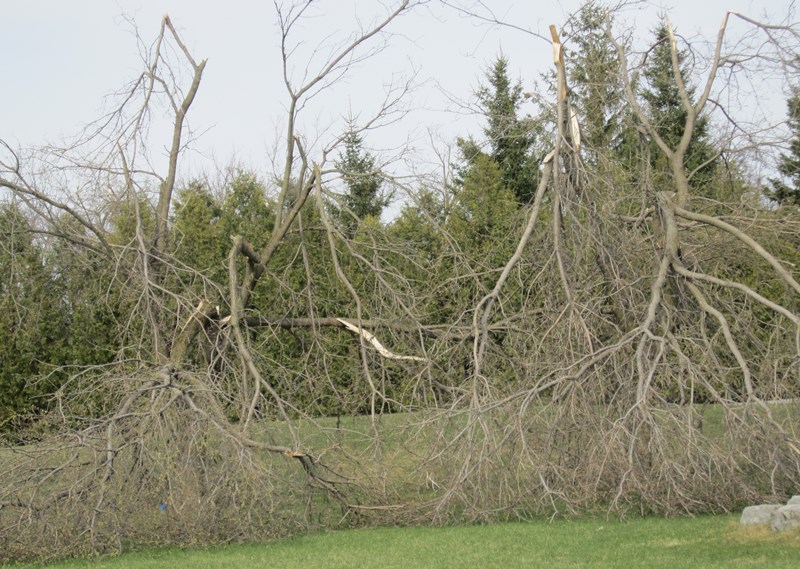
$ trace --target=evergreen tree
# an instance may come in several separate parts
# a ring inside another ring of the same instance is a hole
[[[444,205],[438,197],[429,189],[421,189],[414,202],[407,202],[389,228],[390,234],[401,242],[410,246],[415,252],[429,261],[436,259],[442,244],[441,225],[445,222]]]
[[[268,240],[274,225],[274,211],[267,199],[265,185],[254,173],[244,170],[238,170],[226,192],[222,205],[222,215],[221,224],[225,235],[243,235],[258,251]]]
[[[335,164],[341,173],[343,181],[346,187],[346,191],[342,199],[342,207],[337,209],[336,216],[347,232],[352,235],[360,221],[370,217],[380,219],[382,212],[388,201],[381,191],[384,181],[384,177],[376,166],[374,156],[364,149],[362,139],[351,123],[350,128],[343,138],[344,150]]]
[[[572,38],[572,54],[568,68],[572,102],[577,109],[581,131],[582,145],[589,150],[590,160],[606,150],[619,149],[625,134],[625,95],[619,75],[619,60],[616,50],[606,37],[604,28],[606,15],[601,7],[589,1],[581,9],[578,15],[577,32]]]
[[[768,197],[782,206],[789,204],[800,206],[800,91],[794,90],[793,94],[788,101],[789,120],[788,121],[792,136],[790,144],[790,153],[781,155],[778,170],[783,177],[789,179],[789,184],[779,179],[770,179],[771,189],[768,193]]]
[[[47,403],[46,397],[59,386],[60,378],[53,376],[43,377],[57,365],[61,364],[65,354],[67,334],[66,311],[60,291],[45,263],[42,247],[33,238],[33,228],[21,209],[14,204],[2,204],[0,211],[0,431],[14,426],[14,417],[45,408]]]
[[[53,295],[59,295],[64,308],[63,317],[67,321],[68,331],[65,336],[66,350],[59,364],[83,366],[103,364],[110,362],[118,351],[119,311],[119,282],[114,282],[118,267],[107,263],[108,259],[98,252],[86,251],[71,241],[58,239],[49,242],[44,252],[44,260],[53,285]],[[86,238],[86,228],[65,215],[61,225],[74,235]]]
[[[131,199],[115,201],[109,205],[111,230],[109,236],[110,243],[118,245],[138,247],[137,240],[137,223],[141,223],[141,231],[143,238],[147,239],[154,232],[155,222],[155,209],[149,202],[144,194],[134,196],[138,203],[136,203]]]
[[[519,203],[529,203],[534,196],[538,177],[538,166],[532,154],[536,138],[534,133],[533,122],[530,118],[520,118],[518,113],[523,100],[521,82],[513,84],[508,75],[508,60],[500,56],[487,73],[488,84],[480,88],[477,93],[478,102],[487,120],[487,124],[484,130],[490,151],[488,155],[500,168],[503,185],[512,191]],[[470,165],[483,153],[473,139],[460,139],[458,143],[464,157]],[[462,178],[467,174],[463,171]]]
[[[515,203],[515,195],[505,186],[499,165],[487,155],[481,155],[476,158],[455,201],[452,213],[447,221],[448,231],[463,248],[464,252],[479,262],[488,266],[501,265],[507,258],[507,237],[515,221],[515,214],[518,210]],[[494,256],[489,252],[497,251],[499,246],[502,250]]]
[[[670,148],[674,148],[679,144],[686,126],[687,112],[682,103],[678,86],[673,70],[671,48],[667,26],[663,23],[656,31],[656,41],[650,53],[644,72],[646,85],[641,94],[646,104],[650,119],[658,134]],[[686,152],[684,164],[688,173],[695,172],[690,182],[700,194],[707,195],[716,167],[715,151],[709,141],[708,129],[709,125],[708,118],[700,115],[696,120],[692,137]],[[678,57],[680,75],[690,101],[694,98],[695,90],[691,83],[686,65],[686,53],[679,50]],[[668,172],[662,152],[653,144],[652,153],[655,169],[663,173]]]
[[[225,261],[228,242],[224,225],[221,221],[223,209],[203,183],[195,180],[186,188],[179,191],[176,203],[176,212],[172,236],[177,241],[175,254],[177,258],[189,266],[202,272],[213,280],[223,283],[226,275]]]

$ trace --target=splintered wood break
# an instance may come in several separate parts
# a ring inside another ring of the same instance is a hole
[[[425,358],[414,356],[407,356],[395,354],[384,347],[374,335],[367,331],[355,325],[348,321],[341,318],[336,319],[347,329],[363,337],[368,342],[384,357],[388,359],[414,361],[426,361]]]
[[[553,43],[553,58],[555,66],[558,68],[564,69],[564,57],[563,48],[555,25],[550,23],[549,27]],[[565,100],[567,95],[566,86],[562,81],[559,91],[560,100]]]
[[[553,52],[554,64],[558,65],[563,62],[563,53],[561,48],[561,44],[555,24],[550,24],[549,27],[553,43]]]

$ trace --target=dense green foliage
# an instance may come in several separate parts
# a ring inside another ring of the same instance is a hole
[[[48,376],[63,359],[67,352],[65,333],[67,324],[63,317],[63,304],[66,300],[59,295],[53,275],[49,273],[43,249],[34,238],[34,229],[19,208],[12,204],[0,208],[0,306],[0,417],[0,426],[7,428],[15,415],[28,413],[46,406],[46,397],[57,384],[57,379]]]
[[[86,366],[109,363],[117,353],[119,325],[117,318],[120,298],[106,288],[110,281],[107,269],[97,256],[80,251],[80,247],[68,241],[43,238],[21,208],[12,203],[0,206],[0,326],[0,431],[26,425],[33,413],[48,408],[55,391],[61,387],[72,372]]]
[[[619,149],[631,135],[625,131],[632,118],[625,112],[625,99],[622,83],[619,77],[619,60],[615,49],[605,38],[606,12],[599,4],[586,3],[577,15],[576,27],[582,31],[573,38],[570,49],[569,83],[572,89],[572,102],[578,112],[582,142],[588,149],[589,159],[593,162],[612,149]]]
[[[349,129],[344,136],[344,147],[340,157],[336,162],[336,167],[340,170],[345,188],[341,204],[334,208],[336,215],[351,237],[359,222],[371,218],[379,220],[384,207],[388,204],[388,200],[382,192],[384,181],[383,176],[377,167],[375,157],[363,148],[363,139],[351,124]]]
[[[472,165],[482,156],[486,155],[497,164],[500,169],[503,185],[511,191],[521,205],[532,201],[538,177],[538,162],[534,152],[536,147],[535,122],[528,116],[520,117],[520,110],[524,101],[521,82],[513,83],[508,75],[508,60],[500,56],[486,73],[487,85],[482,86],[476,93],[477,103],[486,120],[484,131],[489,152],[485,152],[474,139],[460,139],[459,144],[462,154],[468,165]]]
[[[642,93],[651,120],[658,134],[667,146],[672,149],[676,148],[684,135],[688,113],[679,91],[679,83],[684,85],[690,104],[694,105],[695,91],[687,65],[687,55],[679,49],[676,55],[678,70],[676,74],[668,31],[665,23],[656,30],[654,43],[650,53],[643,73],[645,82]],[[709,119],[701,114],[696,121],[686,153],[684,164],[693,185],[701,195],[708,193],[716,166],[716,153],[709,141]],[[654,170],[658,173],[667,173],[662,153],[653,145],[651,153],[654,164]]]
[[[788,122],[791,133],[790,150],[789,154],[782,154],[778,168],[779,172],[788,182],[778,179],[771,179],[771,189],[768,193],[769,198],[781,205],[793,204],[800,207],[800,95],[796,92],[788,99]]]
[[[554,110],[539,103],[538,115],[522,114],[523,103],[535,108],[509,76],[509,61],[500,56],[485,73],[485,85],[474,94],[485,120],[484,142],[468,137],[458,141],[462,157],[458,177],[439,194],[422,186],[394,219],[385,224],[380,217],[387,203],[384,177],[353,123],[344,134],[336,164],[344,191],[325,205],[345,241],[335,244],[339,264],[350,277],[347,285],[337,275],[315,197],[298,219],[303,231],[287,235],[265,286],[257,288],[249,311],[253,316],[277,307],[284,318],[332,318],[354,314],[355,306],[348,284],[368,303],[361,306],[364,319],[384,311],[388,296],[407,291],[422,322],[433,325],[445,322],[469,326],[469,311],[492,287],[500,269],[512,253],[540,174],[537,154],[547,150],[536,135],[545,130]],[[137,327],[148,325],[127,316],[139,302],[133,281],[120,269],[137,267],[139,240],[150,234],[154,225],[154,206],[141,194],[136,201],[115,201],[109,205],[108,240],[122,252],[116,269],[80,251],[78,243],[36,237],[24,207],[4,205],[3,324],[0,425],[44,407],[70,374],[61,367],[107,364],[116,356],[136,356]],[[604,12],[590,2],[579,13],[571,43],[569,75],[571,98],[581,126],[585,164],[604,176],[591,199],[617,203],[621,214],[639,206],[642,183],[648,192],[670,187],[670,172],[658,147],[630,127],[634,119],[626,109],[617,53],[605,38]],[[256,250],[262,249],[273,231],[276,205],[263,181],[241,168],[232,173],[220,191],[212,192],[204,181],[193,181],[178,190],[171,220],[170,271],[163,276],[168,287],[187,295],[195,305],[202,297],[225,310],[231,237],[241,235]],[[279,366],[274,380],[279,393],[319,414],[361,413],[368,409],[364,382],[353,381],[352,367],[360,356],[350,336],[334,329],[315,339],[313,329],[251,331],[255,360],[264,367]],[[683,132],[687,114],[677,88],[666,27],[661,26],[647,55],[639,90],[642,104],[665,143],[674,148]],[[697,197],[714,197],[724,203],[738,202],[745,193],[755,194],[738,171],[723,171],[715,158],[707,117],[700,115],[684,162]],[[742,258],[719,269],[723,276],[741,278],[754,287],[769,277],[755,259],[742,252]],[[548,303],[547,296],[523,291],[532,283],[521,281],[510,290],[505,310],[539,310]],[[597,271],[575,276],[589,280],[617,269],[609,251],[567,243],[574,253],[587,256]],[[514,357],[528,346],[500,345],[494,374],[525,382]],[[549,254],[549,237],[540,231],[541,248],[527,253],[522,262],[542,284],[558,277],[553,271],[538,272]],[[620,302],[613,302],[608,286],[598,289],[603,309],[614,316],[600,334],[614,336],[613,328],[625,325]],[[391,251],[392,272],[378,276],[371,260],[380,251]],[[694,93],[684,51],[677,52],[680,79],[691,97]],[[776,179],[771,196],[781,203],[791,203],[795,190]],[[310,366],[329,379],[312,392],[302,385]],[[780,172],[796,184],[796,155],[784,155]],[[794,149],[797,144],[797,96],[789,102]],[[779,286],[764,292],[771,300],[786,303],[786,288]],[[699,241],[696,255],[711,255],[723,245]],[[769,344],[772,331],[754,322],[754,329],[765,331],[761,343]],[[590,225],[603,224],[587,202]],[[208,355],[197,351],[194,363],[209,365]],[[175,322],[187,307],[172,306]],[[796,253],[790,246],[782,252],[791,259]],[[242,270],[246,261],[236,258],[236,270]],[[397,382],[391,373],[383,381]],[[241,410],[229,409],[233,419]]]

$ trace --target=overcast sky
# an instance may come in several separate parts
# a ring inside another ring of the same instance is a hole
[[[156,35],[162,15],[168,13],[196,58],[209,60],[190,120],[195,132],[203,132],[182,172],[184,178],[236,159],[265,175],[271,170],[270,159],[284,121],[287,97],[281,80],[279,39],[273,2],[181,0],[0,0],[2,83],[0,90],[0,138],[21,147],[59,140],[60,135],[72,133],[101,113],[105,96],[138,75],[142,66],[131,20],[148,44]],[[327,139],[340,129],[348,114],[365,118],[383,97],[388,85],[416,73],[417,88],[408,101],[409,114],[399,123],[370,136],[370,144],[386,154],[409,139],[423,148],[429,132],[445,140],[480,131],[480,120],[461,111],[453,99],[468,100],[481,81],[483,70],[501,53],[510,59],[512,73],[530,89],[541,73],[552,65],[550,45],[542,39],[512,29],[483,25],[433,1],[395,22],[388,48],[353,71],[344,82],[310,103],[298,128],[304,137]],[[713,39],[726,8],[759,18],[769,13],[774,21],[787,17],[788,0],[674,0],[627,9],[619,26],[634,26],[636,37],[647,42],[659,13],[666,10],[683,37]],[[334,41],[384,13],[396,0],[317,0],[315,17],[304,23],[294,40],[303,42],[293,62],[302,73],[305,55],[325,38]],[[551,22],[561,27],[566,17],[580,5],[579,1],[484,0],[501,19],[545,35]],[[773,87],[775,115],[783,113],[781,86]]]

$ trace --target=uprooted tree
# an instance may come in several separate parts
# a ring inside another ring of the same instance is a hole
[[[530,203],[521,205],[490,154],[469,165],[462,180],[435,179],[449,198],[440,201],[429,177],[413,185],[380,172],[381,178],[410,196],[395,222],[343,223],[334,203],[336,180],[349,175],[335,164],[337,146],[393,112],[405,86],[389,93],[377,112],[326,144],[306,148],[297,120],[308,99],[346,73],[413,3],[405,0],[374,26],[355,35],[297,84],[292,73],[295,33],[312,2],[278,8],[287,98],[286,135],[274,199],[265,202],[259,180],[240,176],[230,187],[242,200],[228,207],[200,184],[177,190],[180,158],[191,135],[186,123],[204,71],[166,17],[142,73],[123,94],[123,103],[66,148],[23,152],[3,144],[0,187],[26,219],[24,233],[87,268],[93,297],[114,325],[116,355],[101,364],[57,371],[63,378],[42,411],[7,435],[0,472],[0,549],[4,558],[118,550],[127,542],[207,542],[281,535],[316,526],[374,521],[435,522],[569,514],[602,507],[615,514],[721,511],[758,497],[785,495],[800,484],[800,313],[798,276],[800,219],[792,209],[769,210],[746,169],[761,140],[716,97],[761,66],[792,72],[798,35],[792,26],[771,26],[728,12],[710,53],[695,52],[692,74],[681,66],[688,46],[666,21],[655,46],[639,55],[614,31],[612,16],[579,20],[607,44],[604,58],[618,67],[604,76],[618,101],[613,146],[584,148],[606,136],[581,139],[580,118],[588,113],[568,83],[571,54],[550,27],[555,69],[554,100],[542,105],[539,129],[549,127],[553,143],[543,150]],[[657,48],[681,105],[679,136],[666,137],[645,104],[637,77]],[[173,128],[165,172],[156,172],[146,148],[148,118],[158,100],[171,110]],[[713,118],[719,133],[702,164],[687,158],[697,128]],[[729,48],[725,36],[733,18],[750,30]],[[64,186],[93,190],[91,197],[68,194]]]

